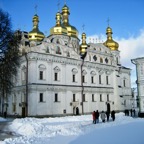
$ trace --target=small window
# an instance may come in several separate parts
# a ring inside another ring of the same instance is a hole
[[[94,102],[94,94],[92,94],[92,102]]]
[[[43,80],[43,71],[38,72],[40,73],[40,80]]]
[[[108,59],[106,57],[105,62],[108,63]]]
[[[75,82],[75,74],[73,74],[73,82]]]
[[[126,100],[124,100],[124,104],[126,107]]]
[[[55,73],[54,76],[54,80],[57,81],[58,81],[58,73]]]
[[[46,48],[46,53],[49,53],[49,47]]]
[[[103,63],[103,59],[101,57],[100,59],[100,63]]]
[[[60,54],[61,56],[61,51],[59,46],[57,46],[56,50],[56,54]]]
[[[100,100],[102,103],[102,94],[100,94]]]
[[[101,75],[99,75],[99,84],[101,84]]]
[[[117,56],[116,60],[117,64],[119,63],[118,58]]]
[[[86,101],[85,94],[83,94],[83,101],[85,102]]]
[[[126,87],[126,82],[124,78],[123,82],[123,86]]]
[[[91,76],[91,83],[94,83],[94,76]]]
[[[16,112],[16,104],[14,102],[12,106],[12,111],[15,112]]]
[[[93,56],[94,61],[98,60],[97,59],[96,55]]]
[[[68,51],[67,53],[67,57],[70,57],[70,53]]]
[[[58,38],[56,42],[58,44],[60,44],[60,42]]]
[[[107,94],[107,101],[109,101],[109,94]]]
[[[91,56],[89,54],[89,61],[91,61]]]
[[[85,76],[83,74],[82,78],[82,82],[85,83]]]
[[[58,102],[58,95],[59,94],[55,93],[55,102]]]
[[[106,77],[106,83],[108,86],[109,83],[109,79],[107,75]]]
[[[39,97],[39,101],[42,102],[43,102],[43,93],[40,93]]]
[[[73,102],[77,101],[76,100],[76,96],[77,95],[73,94]]]
[[[29,46],[29,42],[25,41],[25,46]]]

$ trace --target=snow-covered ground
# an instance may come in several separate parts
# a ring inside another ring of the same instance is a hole
[[[138,118],[133,118],[129,116],[124,116],[123,112],[116,114],[116,119],[114,122],[111,120],[108,122],[102,123],[100,119],[100,123],[96,124],[92,124],[92,116],[90,115],[77,116],[73,116],[54,118],[42,118],[44,119],[33,118],[15,119],[11,124],[9,127],[10,130],[20,136],[16,138],[11,139],[13,138],[5,139],[4,141],[0,141],[0,144],[86,144],[90,143],[90,144],[94,143],[101,144],[144,144],[144,140],[143,136],[144,132],[144,119]],[[0,121],[4,121],[5,119],[0,118]]]

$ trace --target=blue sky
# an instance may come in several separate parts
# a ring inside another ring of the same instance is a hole
[[[60,2],[60,11],[66,1],[66,3],[70,9],[70,16],[69,20],[71,25],[75,26],[78,30],[80,35],[82,32],[82,25],[85,24],[85,31],[87,35],[87,42],[89,37],[94,38],[101,37],[101,40],[105,41],[106,37],[105,32],[108,25],[107,21],[108,17],[111,21],[109,22],[110,26],[113,30],[113,38],[120,44],[119,49],[121,53],[121,61],[123,65],[132,69],[132,83],[134,83],[136,79],[135,74],[135,66],[131,63],[130,59],[138,57],[144,57],[144,55],[142,52],[144,48],[144,0],[59,0]],[[49,35],[50,28],[55,25],[55,16],[58,9],[58,0],[0,0],[0,7],[4,10],[8,12],[11,16],[13,27],[14,30],[20,28],[21,30],[30,31],[32,30],[32,19],[35,12],[35,5],[37,5],[37,13],[40,18],[39,29],[47,35]]]
[[[78,29],[81,34],[82,30],[82,25],[85,24],[85,31],[87,35],[91,35],[105,33],[105,30],[108,24],[107,25],[107,20],[109,17],[110,21],[110,25],[113,29],[114,35],[118,37],[122,37],[127,38],[131,35],[136,35],[138,34],[140,29],[144,27],[144,21],[143,17],[144,11],[144,0],[66,0],[66,4],[69,6],[70,10],[70,23],[73,25]],[[12,20],[14,29],[21,28],[19,29],[24,29],[29,32],[32,28],[32,18],[35,13],[35,8],[34,8],[36,4],[38,5],[37,12],[40,18],[40,22],[39,27],[41,31],[46,32],[46,30],[48,35],[49,33],[49,29],[53,26],[55,25],[55,15],[58,10],[58,5],[57,7],[58,0],[0,0],[0,7],[6,11],[10,13]],[[60,9],[61,9],[65,2],[65,0],[60,0]]]

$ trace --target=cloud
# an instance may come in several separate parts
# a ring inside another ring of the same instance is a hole
[[[119,44],[119,48],[120,52],[121,60],[122,65],[128,67],[132,69],[131,74],[131,81],[132,87],[136,87],[136,86],[135,82],[137,78],[136,77],[136,69],[135,65],[131,63],[131,59],[134,59],[140,57],[144,57],[144,29],[142,29],[137,36],[130,36],[130,37],[126,39],[127,38],[123,38],[117,39],[117,41]]]
[[[140,30],[139,35],[135,36],[131,36],[128,38],[127,39],[123,38],[117,39],[118,44],[119,42],[119,47],[121,59],[121,63],[125,66],[130,67],[131,65],[131,59],[133,59],[139,57],[144,57],[144,52],[143,54],[144,48],[144,29],[142,30]]]

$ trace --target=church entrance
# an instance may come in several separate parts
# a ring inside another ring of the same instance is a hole
[[[24,119],[25,115],[25,107],[22,107],[22,116]]]
[[[107,112],[111,113],[109,112],[111,112],[110,108],[110,104],[108,102],[107,104]]]
[[[76,115],[79,115],[79,109],[80,108],[76,107]]]
[[[73,114],[75,115],[79,115],[79,108],[77,107],[73,107]]]

